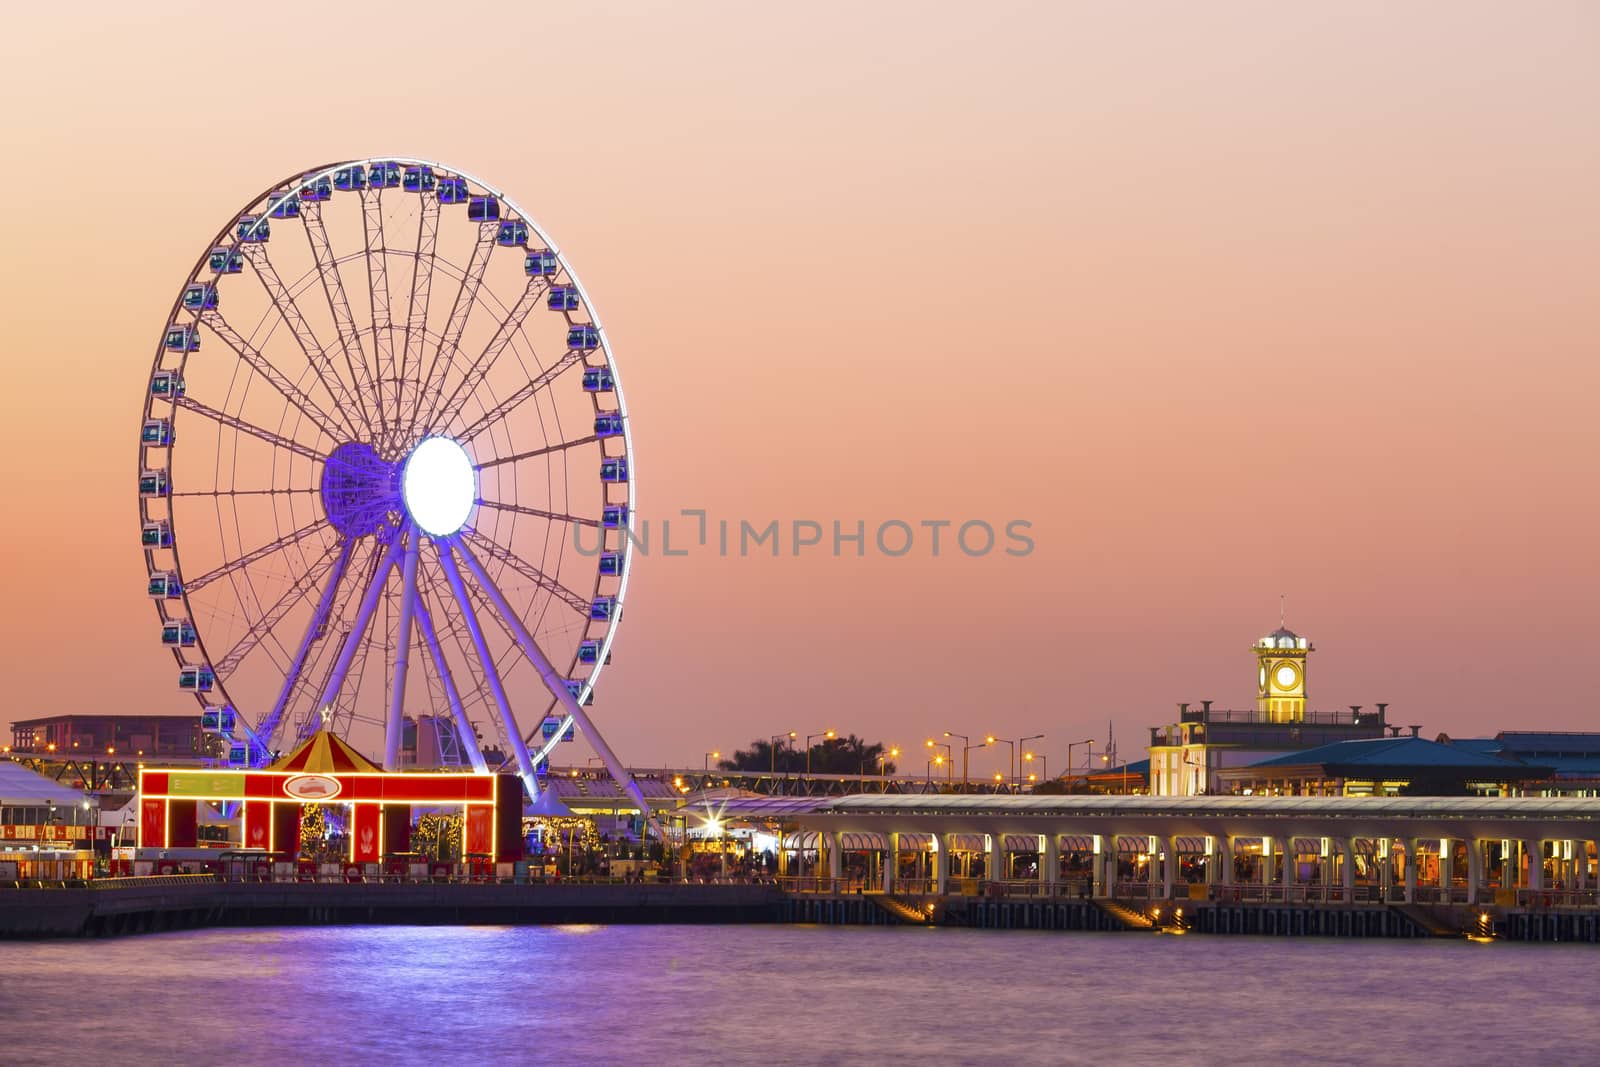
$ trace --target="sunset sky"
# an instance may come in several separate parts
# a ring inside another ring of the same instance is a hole
[[[9,103],[0,150],[9,186],[0,224],[7,496],[0,637],[11,679],[0,721],[71,711],[187,712],[145,594],[134,485],[138,423],[152,348],[177,289],[213,232],[265,185],[320,162],[393,151],[446,161],[509,190],[562,245],[603,314],[629,396],[641,513],[652,524],[698,507],[714,521],[867,523],[867,554],[719,558],[714,544],[683,557],[642,556],[595,717],[627,762],[684,765],[771,733],[836,729],[918,750],[931,734],[1043,734],[1052,770],[1065,769],[1066,743],[1115,730],[1129,759],[1182,700],[1252,706],[1252,641],[1286,620],[1318,646],[1308,673],[1313,708],[1390,702],[1391,720],[1462,736],[1518,728],[1600,729],[1591,693],[1600,600],[1600,4],[1452,3],[527,4],[125,5],[16,5],[0,16],[0,90]],[[1031,521],[1031,555],[876,552],[869,531],[888,521]]]

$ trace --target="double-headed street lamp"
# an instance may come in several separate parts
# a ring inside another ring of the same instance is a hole
[[[1043,739],[1045,735],[1041,733],[1037,735],[1030,735],[1018,739],[1017,743],[1018,749],[1025,749],[1026,744],[1030,741]],[[1019,765],[1017,771],[1018,784],[1017,788],[1020,793],[1020,780],[1021,770]]]
[[[985,747],[984,745],[971,745],[969,736],[949,731],[944,731],[944,737],[959,737],[963,740],[962,781],[963,790],[965,790],[968,784],[969,752],[975,749]]]
[[[952,747],[948,744],[937,742],[930,738],[925,743],[926,747],[932,750],[944,749],[944,755],[936,757],[930,761],[930,765],[944,765],[947,770],[947,782],[953,780],[953,754]],[[931,766],[929,776],[931,780]]]
[[[806,772],[809,776],[811,772],[811,762],[812,740],[819,737],[829,740],[833,739],[837,736],[835,730],[829,729],[821,733],[806,736]]]
[[[893,747],[887,751],[877,756],[875,760],[879,777],[887,777],[886,765],[887,761],[894,758],[898,758],[900,754],[898,747]],[[863,776],[865,773],[865,763],[862,767]],[[883,786],[886,792],[886,781]]]
[[[1010,780],[1014,782],[1015,778],[1015,764],[1016,742],[1009,739],[999,738],[989,735],[985,737],[985,744],[991,746],[1000,743],[1004,743],[1011,747],[1008,760],[1008,768],[1010,772]]]
[[[1087,745],[1092,747],[1095,740],[1092,738],[1082,740],[1069,743],[1067,747],[1067,757],[1068,761],[1067,776],[1070,780],[1074,767],[1072,760],[1072,749],[1080,745]]]
[[[769,739],[770,770],[775,776],[776,770],[775,762],[777,746],[786,739],[792,742],[798,736],[796,732],[791,730],[786,734],[772,735]]]
[[[1023,760],[1030,763],[1036,760],[1042,765],[1037,777],[1031,774],[1029,776],[1029,781],[1039,781],[1048,780],[1047,763],[1047,758],[1041,753],[1035,753],[1030,751],[1024,753]]]

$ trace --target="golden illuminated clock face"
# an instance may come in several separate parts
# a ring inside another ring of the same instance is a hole
[[[1299,680],[1299,672],[1293,664],[1283,663],[1276,667],[1273,674],[1274,687],[1280,690],[1290,690],[1296,687]]]

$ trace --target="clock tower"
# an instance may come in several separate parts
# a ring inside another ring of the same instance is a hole
[[[1271,723],[1304,722],[1306,706],[1306,685],[1305,670],[1308,653],[1315,650],[1308,639],[1297,635],[1283,626],[1261,639],[1253,647],[1258,660],[1258,685],[1257,708]]]

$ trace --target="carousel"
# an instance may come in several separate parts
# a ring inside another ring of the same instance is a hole
[[[517,774],[386,772],[353,749],[342,739],[326,729],[317,731],[291,753],[261,769],[140,770],[138,788],[138,845],[140,849],[190,849],[200,845],[202,819],[217,811],[240,826],[242,850],[290,862],[302,857],[306,825],[337,825],[342,861],[353,864],[377,864],[414,853],[414,827],[440,824],[460,840],[437,839],[428,843],[462,858],[507,863],[522,859],[523,786]]]

